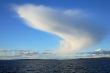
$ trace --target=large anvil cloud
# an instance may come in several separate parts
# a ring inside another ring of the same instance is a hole
[[[26,22],[27,25],[35,29],[50,33],[50,34],[55,35],[61,38],[60,42],[59,47],[54,50],[54,54],[56,54],[60,56],[63,56],[71,54],[78,50],[86,48],[92,45],[97,43],[97,42],[101,41],[105,34],[105,32],[103,28],[95,24],[88,19],[89,17],[88,15],[81,10],[75,9],[66,9],[54,8],[46,6],[41,5],[25,4],[23,5],[17,5],[15,6],[15,10],[20,18],[22,18],[24,22]]]

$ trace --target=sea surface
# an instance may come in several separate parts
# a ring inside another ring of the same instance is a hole
[[[60,60],[44,59],[30,59],[14,60],[0,60],[0,73],[110,73],[110,58],[93,58],[91,59],[78,59],[64,60]]]

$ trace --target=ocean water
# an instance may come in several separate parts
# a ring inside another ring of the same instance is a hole
[[[0,60],[0,73],[110,73],[110,59],[108,58],[97,58],[92,59],[79,59],[63,60],[55,60],[47,59],[49,60],[39,59],[32,59],[16,60]]]

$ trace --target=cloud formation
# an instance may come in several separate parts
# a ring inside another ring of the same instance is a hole
[[[87,58],[96,58],[105,57],[109,57],[110,59],[110,51],[109,50],[97,49],[97,50],[90,52],[80,53],[80,56],[78,57]]]
[[[37,52],[30,50],[16,50],[4,49],[0,49],[0,59],[31,59],[39,57],[38,56],[38,52]]]
[[[56,54],[59,56],[64,57],[68,55],[72,54],[76,51],[89,47],[101,41],[105,34],[104,28],[101,27],[96,24],[95,24],[88,19],[89,17],[86,13],[81,10],[75,9],[59,9],[46,6],[41,5],[25,4],[23,5],[17,5],[14,7],[16,12],[21,19],[23,19],[23,20],[28,26],[33,28],[39,30],[50,33],[50,34],[58,36],[60,39],[61,37],[60,43],[58,48],[55,48],[54,52],[51,53]]]
[[[49,52],[45,51],[47,52],[44,52],[40,53],[34,50],[18,50],[4,49],[0,49],[0,60],[3,59],[51,59],[49,58],[53,59],[52,57],[54,56],[52,55],[56,56],[55,55]],[[55,60],[55,56],[54,58]]]

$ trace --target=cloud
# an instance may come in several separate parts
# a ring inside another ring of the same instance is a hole
[[[70,55],[81,49],[83,49],[91,46],[101,41],[103,37],[104,37],[106,32],[104,28],[101,27],[89,20],[89,17],[87,13],[81,10],[77,9],[59,9],[46,6],[42,5],[25,4],[23,5],[18,5],[14,6],[14,8],[17,14],[29,27],[46,32],[50,33],[50,34],[58,36],[60,38],[61,38],[60,42],[59,47],[52,51],[53,54],[55,54],[60,57],[67,57],[65,56]]]
[[[62,57],[58,57],[58,55],[56,55],[48,51],[47,51],[40,53],[36,51],[32,50],[18,50],[4,49],[0,49],[0,60],[4,60],[5,58],[5,60],[12,59],[62,59],[64,56],[61,58]],[[97,49],[97,50],[90,52],[84,52],[76,53],[78,54],[73,57],[75,58],[97,58],[106,57],[110,57],[110,51],[109,50]],[[70,55],[69,54],[68,58],[65,59],[70,59],[74,56]]]
[[[33,50],[18,50],[4,49],[0,49],[0,60],[3,59],[50,59],[51,58],[52,60],[53,55],[56,56],[55,55],[49,52],[45,51],[47,52],[44,52],[40,53]],[[55,58],[56,57],[54,57],[54,58]]]
[[[106,57],[110,57],[110,51],[109,50],[97,49],[97,50],[90,52],[81,53],[80,56],[81,57],[86,58],[84,57],[89,58],[95,58]]]
[[[0,59],[31,59],[39,57],[38,56],[38,52],[37,52],[30,50],[18,50],[4,49],[0,49]]]
[[[95,51],[90,53],[90,54],[101,55],[110,55],[110,51],[107,51],[102,49],[99,49],[95,50]]]

